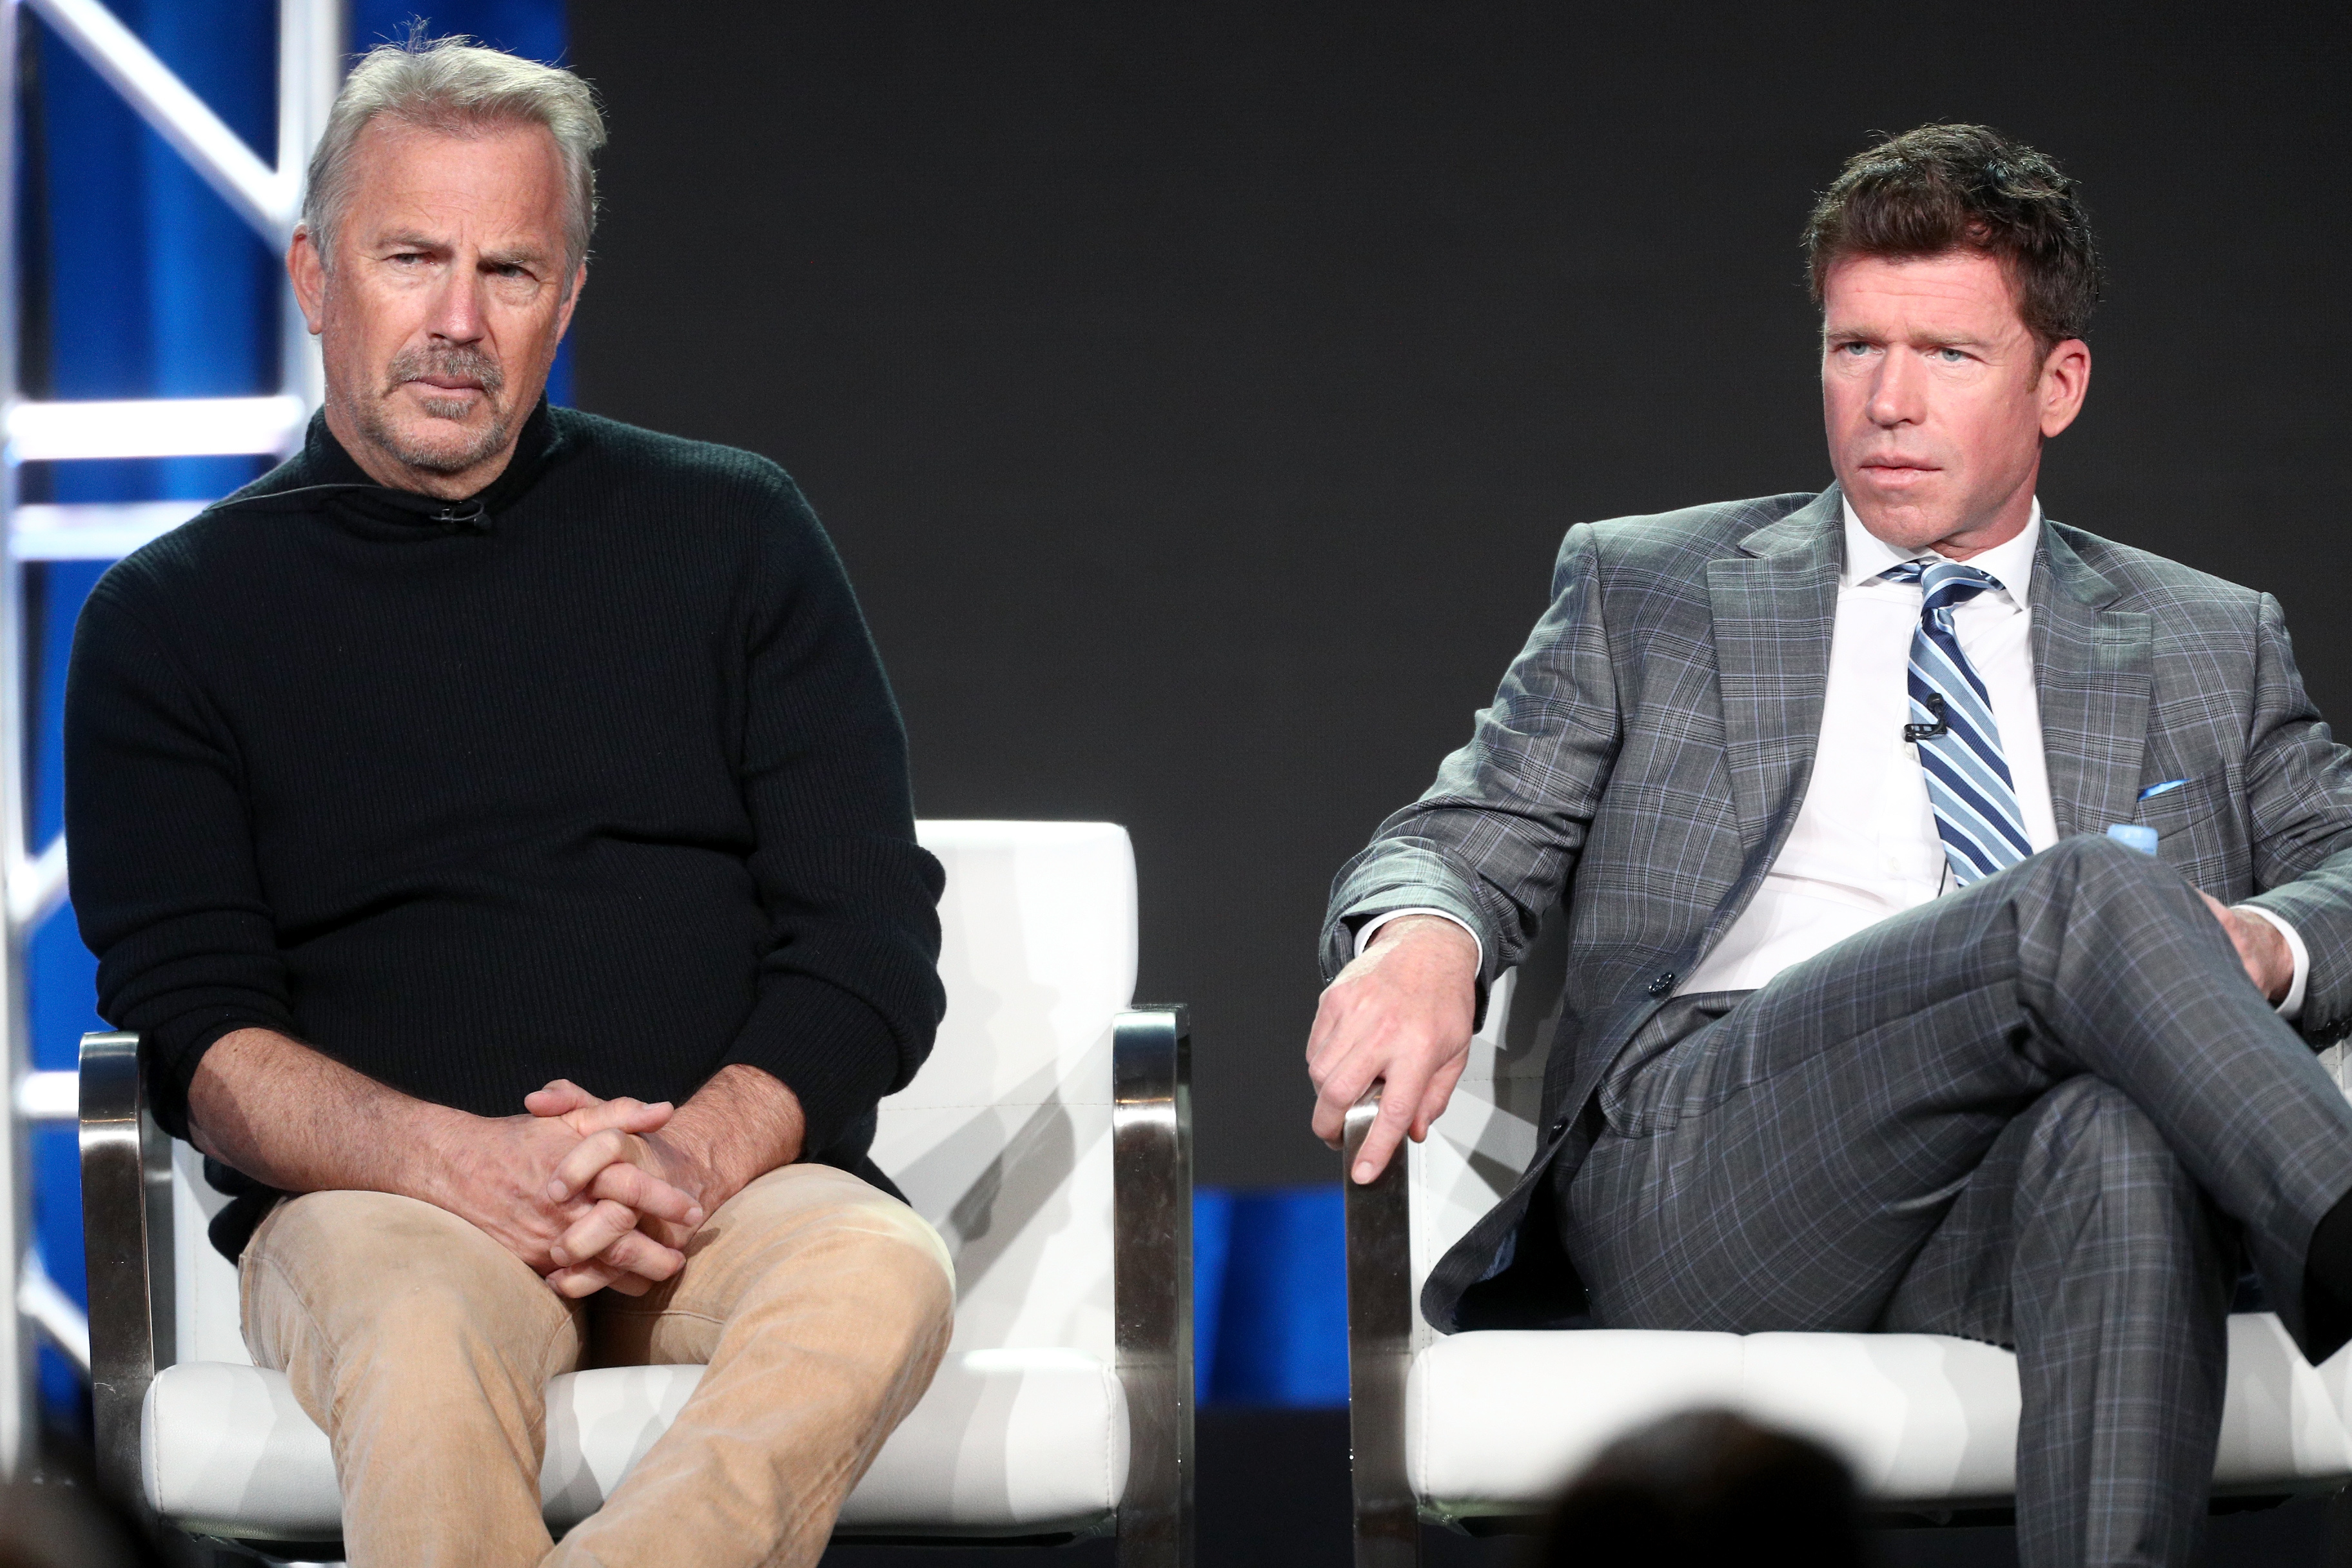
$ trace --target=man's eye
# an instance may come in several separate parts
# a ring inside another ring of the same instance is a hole
[[[1836,352],[1850,357],[1859,357],[1869,351],[1869,344],[1859,342],[1847,342],[1836,344]]]
[[[1943,363],[1961,363],[1968,356],[1961,351],[1953,348],[1946,347],[1937,351],[1937,356]]]

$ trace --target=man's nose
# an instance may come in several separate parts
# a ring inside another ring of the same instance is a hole
[[[478,269],[470,267],[449,268],[436,300],[429,329],[435,336],[457,343],[471,343],[485,336],[483,298],[484,280]]]
[[[1865,412],[1874,425],[1891,426],[1916,421],[1923,416],[1924,373],[1912,355],[1897,352],[1883,354]]]

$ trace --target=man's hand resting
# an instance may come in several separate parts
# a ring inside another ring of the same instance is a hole
[[[541,1197],[574,1217],[549,1247],[549,1285],[566,1296],[582,1297],[608,1287],[634,1296],[676,1272],[676,1264],[651,1274],[637,1265],[648,1246],[682,1265],[684,1245],[715,1206],[702,1199],[716,1183],[691,1155],[659,1135],[668,1118],[648,1124],[613,1113],[623,1101],[603,1101],[570,1081],[557,1079],[525,1099],[532,1116],[572,1127],[580,1137],[545,1175]],[[686,1216],[667,1212],[657,1199],[668,1192],[686,1195],[692,1205]]]
[[[1464,1068],[1473,1027],[1478,951],[1476,941],[1452,921],[1432,916],[1406,916],[1381,926],[1367,950],[1348,965],[1324,992],[1307,1048],[1308,1069],[1318,1093],[1312,1125],[1317,1134],[1336,1149],[1341,1142],[1347,1112],[1376,1081],[1384,1085],[1379,1114],[1350,1174],[1359,1184],[1374,1180],[1407,1135],[1418,1142],[1443,1111]]]
[[[2286,998],[2294,981],[2294,956],[2280,931],[2264,920],[2240,912],[2200,890],[2200,895],[2230,937],[2251,980],[2267,999],[2275,1005]]]
[[[561,1293],[576,1297],[607,1286],[634,1296],[673,1276],[684,1263],[683,1254],[656,1226],[666,1222],[690,1231],[706,1216],[698,1194],[633,1166],[593,1173],[586,1191],[554,1192],[550,1177],[595,1140],[653,1135],[672,1119],[672,1107],[625,1099],[598,1102],[572,1118],[530,1115],[490,1119],[468,1117],[440,1141],[437,1179],[428,1199],[473,1224],[549,1279]],[[565,1251],[562,1243],[610,1205],[630,1217],[597,1251],[593,1285],[572,1267],[584,1256]]]
[[[202,1058],[189,1087],[190,1131],[198,1149],[285,1193],[373,1190],[428,1202],[472,1223],[571,1298],[609,1287],[635,1296],[682,1268],[684,1245],[705,1218],[753,1178],[800,1158],[806,1122],[796,1095],[771,1074],[741,1063],[724,1066],[682,1107],[597,1098],[564,1081],[528,1096],[527,1115],[485,1118],[404,1095],[277,1031],[248,1027],[223,1037]]]
[[[285,1035],[249,1027],[225,1036],[202,1058],[189,1088],[191,1135],[200,1150],[285,1193],[374,1191],[415,1198],[464,1217],[544,1277],[561,1269],[549,1248],[593,1208],[602,1195],[551,1196],[551,1174],[583,1141],[602,1133],[652,1133],[674,1119],[671,1107],[616,1099],[571,1118],[481,1117],[403,1094]],[[609,1251],[615,1288],[635,1293],[676,1272],[683,1260],[677,1249],[642,1234]],[[630,1197],[639,1215],[682,1224],[699,1224],[697,1198],[654,1180],[638,1184],[620,1176],[606,1190]]]
[[[607,1286],[633,1295],[676,1272],[688,1240],[706,1218],[754,1178],[799,1158],[804,1124],[797,1097],[778,1079],[756,1068],[732,1064],[713,1077],[676,1115],[645,1125],[614,1108],[635,1102],[604,1101],[567,1080],[556,1080],[525,1099],[533,1116],[574,1128],[582,1137],[553,1169],[541,1197],[578,1216],[550,1246],[550,1285],[562,1294],[580,1298]],[[676,1214],[668,1195],[680,1194],[691,1203],[690,1216]],[[640,1261],[654,1254],[665,1271],[650,1274]]]

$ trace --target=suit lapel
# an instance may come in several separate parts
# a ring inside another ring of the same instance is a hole
[[[1739,542],[1745,555],[1709,563],[1707,573],[1720,697],[1738,825],[1751,872],[1762,867],[1792,818],[1810,772],[1821,725],[1843,552],[1843,502],[1834,485],[1810,503]]]
[[[2030,595],[2038,705],[2055,825],[2060,837],[2135,819],[2149,713],[2152,622],[2148,614],[2109,609],[2118,592],[2109,580],[2084,563],[2068,538],[2072,531],[2045,520]]]

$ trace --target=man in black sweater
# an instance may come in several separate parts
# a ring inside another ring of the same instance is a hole
[[[943,1003],[937,977],[939,865],[915,843],[903,732],[841,564],[792,480],[767,460],[546,406],[541,391],[583,283],[601,123],[586,87],[568,73],[449,40],[373,50],[343,88],[319,151],[288,266],[326,363],[327,405],[300,455],[108,573],[82,614],[67,706],[74,900],[110,1022],[138,1032],[157,1115],[244,1190],[214,1237],[240,1264],[247,1342],[333,1439],[351,1562],[364,1565],[810,1563],[822,1552],[838,1503],[928,1382],[950,1330],[953,1286],[943,1246],[866,1159],[877,1103],[921,1065]],[[545,1382],[581,1363],[706,1362],[698,1392],[601,1512],[554,1547],[539,1514]]]

